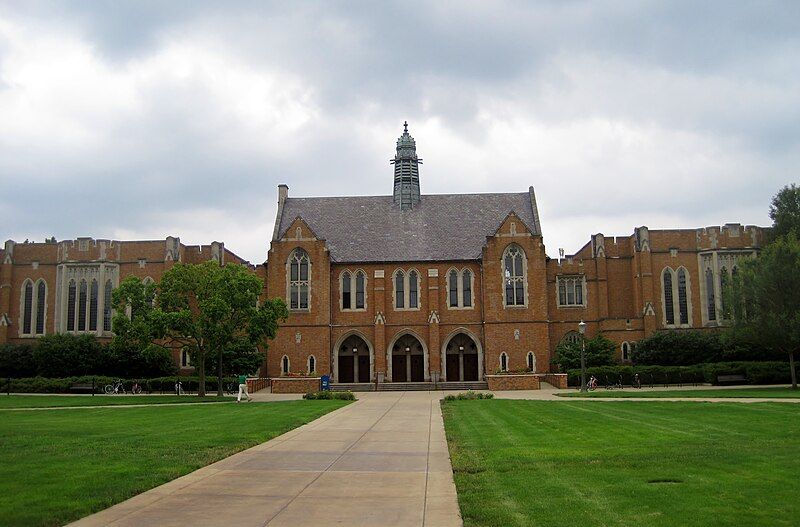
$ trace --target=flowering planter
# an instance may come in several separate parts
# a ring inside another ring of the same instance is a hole
[[[495,375],[485,375],[487,381],[489,390],[494,391],[521,390],[539,390],[539,375],[535,374],[495,374]]]
[[[295,393],[304,394],[310,392],[316,392],[320,390],[321,382],[320,377],[280,377],[271,379],[271,388],[272,393]]]

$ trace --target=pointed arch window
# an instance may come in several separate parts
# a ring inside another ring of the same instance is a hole
[[[103,331],[111,331],[112,327],[112,292],[113,286],[111,280],[106,280],[104,288],[104,297],[103,320]]]
[[[527,368],[529,372],[535,372],[536,365],[535,362],[535,356],[533,352],[528,352],[527,357]]]
[[[458,272],[454,269],[449,272],[449,307],[459,307],[458,292],[458,287],[459,283],[458,276]]]
[[[316,359],[314,355],[310,355],[308,359],[308,374],[312,374],[316,372]]]
[[[366,276],[364,272],[358,271],[356,274],[356,304],[355,309],[365,309]]]
[[[524,253],[520,247],[516,245],[510,245],[505,251],[503,259],[504,293],[504,306],[523,306],[526,304],[525,299],[526,273]]]
[[[418,272],[412,269],[406,272],[401,269],[395,271],[393,282],[394,282],[394,301],[395,309],[419,309],[420,302],[419,297],[420,278]]]
[[[404,288],[405,276],[403,270],[398,270],[395,276],[395,307],[401,309],[405,307],[405,297]]]
[[[90,288],[89,313],[89,331],[97,331],[98,311],[99,289],[97,280],[92,280]]]
[[[70,280],[68,288],[67,317],[67,331],[75,331],[76,323],[75,325],[76,311],[76,283],[74,280]]]
[[[410,271],[408,276],[409,282],[409,308],[414,309],[418,308],[418,276],[417,271]]]
[[[685,269],[681,268],[678,271],[678,303],[680,320],[680,324],[684,325],[689,323],[688,303],[687,284],[688,275]]]
[[[621,346],[621,358],[623,362],[628,362],[631,360],[630,355],[630,346],[628,342],[623,342]]]
[[[585,307],[585,296],[584,292],[585,284],[585,279],[583,275],[562,275],[556,277],[558,293],[557,298],[559,307]]]
[[[301,248],[297,248],[291,253],[289,261],[290,272],[289,281],[289,305],[291,310],[309,310],[309,303],[311,276],[310,269],[310,259],[308,253]]]
[[[508,356],[504,351],[500,356],[500,372],[504,372],[508,371]]]
[[[713,270],[709,267],[705,272],[707,311],[707,316],[709,321],[716,321],[715,291],[714,292],[715,284]]]
[[[348,272],[344,272],[342,275],[341,285],[342,283],[342,309],[347,310],[352,309],[351,281],[351,274]]]
[[[722,267],[720,271],[720,276],[719,280],[720,284],[720,292],[721,312],[723,320],[730,320],[730,312],[727,300],[727,290],[729,286],[729,275],[728,271],[726,267]]]
[[[87,284],[85,280],[81,280],[79,288],[78,313],[78,331],[86,331],[87,313]]]
[[[40,335],[44,334],[45,324],[46,291],[46,284],[43,280],[39,280],[37,287],[36,321],[35,328],[36,335]]]
[[[287,355],[284,355],[281,360],[281,369],[282,375],[288,375],[290,371],[290,361]]]
[[[359,270],[354,273],[345,270],[340,276],[341,304],[341,310],[361,310],[365,309],[366,290],[366,276],[363,271]]]
[[[33,305],[33,284],[29,279],[25,284],[23,294],[23,315],[22,334],[31,334],[32,327]]]
[[[665,269],[663,276],[664,306],[665,320],[667,325],[675,325],[674,308],[673,285],[673,271],[670,269]]]
[[[462,307],[472,307],[472,272],[468,269],[462,270]]]

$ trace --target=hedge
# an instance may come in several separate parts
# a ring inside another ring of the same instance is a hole
[[[608,366],[587,368],[587,378],[592,375],[596,377],[600,386],[609,383],[617,383],[621,376],[623,385],[632,385],[635,373],[639,374],[642,385],[657,384],[682,384],[703,383],[718,384],[717,378],[721,375],[744,375],[746,384],[782,384],[790,382],[790,372],[788,362],[775,362],[726,362],[702,364],[691,366]],[[573,386],[580,386],[580,369],[573,369],[568,371],[568,385]]]
[[[10,391],[14,393],[75,393],[69,388],[76,384],[94,384],[98,393],[102,393],[104,386],[115,382],[119,378],[104,376],[76,376],[72,377],[50,378],[43,377],[11,378]],[[129,392],[133,383],[137,383],[142,387],[142,391],[146,393],[174,393],[175,382],[180,380],[184,393],[197,392],[199,381],[198,377],[161,377],[146,379],[123,379],[123,387]],[[209,375],[206,379],[206,393],[217,391],[217,378]],[[7,392],[9,388],[7,379],[0,379],[0,392]],[[223,384],[238,384],[238,380],[232,377],[228,378],[223,377]]]
[[[356,398],[352,391],[318,391],[316,392],[309,392],[303,395],[303,398],[307,400],[343,400],[354,401]]]

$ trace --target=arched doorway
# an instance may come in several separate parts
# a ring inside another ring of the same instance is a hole
[[[479,344],[474,338],[464,331],[454,333],[444,346],[444,359],[443,363],[445,380],[449,382],[470,381],[476,381],[480,380],[482,367],[482,351]]]
[[[406,333],[397,338],[391,346],[389,352],[391,359],[391,378],[392,382],[424,382],[428,376],[427,373],[427,351],[421,341],[414,334]]]
[[[371,349],[367,342],[359,334],[352,334],[343,340],[336,351],[336,381],[340,383],[366,383],[371,382],[372,376],[372,370]]]

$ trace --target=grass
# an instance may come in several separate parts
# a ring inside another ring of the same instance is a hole
[[[155,406],[135,408],[89,408],[69,410],[0,411],[0,525],[27,525],[42,526],[59,525],[97,511],[244,449],[274,437],[348,403],[341,401],[286,401],[288,402],[207,405]]]
[[[673,398],[677,397],[696,398],[800,398],[800,390],[782,387],[770,387],[766,388],[740,388],[705,390],[664,390],[652,391],[630,390],[599,390],[582,394],[578,391],[567,393],[559,393],[558,396],[563,397],[623,398],[635,397],[652,398]]]
[[[490,400],[443,402],[443,411],[459,501],[465,526],[629,526],[695,526],[718,525],[785,526],[800,524],[797,475],[800,471],[800,405],[772,403],[741,404],[731,403],[635,402],[607,405],[586,401],[532,401]]]
[[[194,396],[124,395],[109,396],[99,395],[94,397],[89,395],[81,396],[33,395],[0,395],[0,409],[15,408],[44,408],[82,406],[105,406],[151,404],[200,403],[234,401],[235,397],[227,397],[207,396],[202,398]]]

